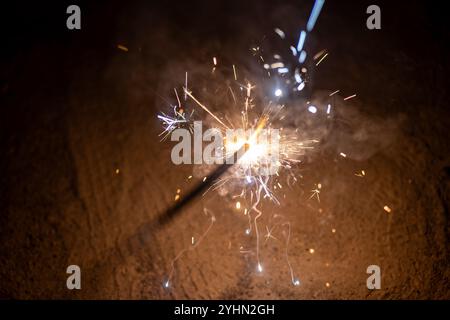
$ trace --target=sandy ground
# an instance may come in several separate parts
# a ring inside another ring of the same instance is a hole
[[[188,206],[183,213],[164,227],[153,228],[151,222],[172,203],[177,189],[188,190],[201,179],[185,179],[194,172],[192,166],[174,166],[170,161],[171,143],[160,143],[156,112],[166,105],[164,99],[172,94],[173,74],[183,76],[186,69],[201,63],[210,64],[213,55],[247,56],[250,39],[260,39],[277,25],[294,33],[305,22],[312,2],[279,4],[252,2],[245,3],[181,4],[170,7],[142,2],[89,6],[80,32],[52,29],[65,20],[49,20],[40,31],[19,30],[1,64],[0,119],[0,298],[133,299],[450,299],[449,228],[450,165],[448,92],[448,26],[438,9],[419,3],[395,7],[384,3],[382,30],[373,32],[365,29],[365,2],[327,3],[310,42],[311,52],[326,48],[331,54],[314,73],[314,91],[340,89],[343,97],[357,92],[357,98],[339,106],[339,118],[321,142],[320,148],[296,171],[304,177],[292,188],[285,188],[280,206],[264,203],[264,216],[260,221],[263,274],[255,272],[255,237],[244,235],[248,220],[235,207],[235,200],[212,192]],[[273,226],[275,214],[291,222],[289,260],[302,285],[292,286],[285,254],[283,228],[274,228],[273,239],[265,240],[266,226]],[[195,250],[189,251],[176,262],[170,289],[162,288],[173,258],[203,233],[210,223],[202,208],[207,207],[217,218],[208,234]],[[82,290],[66,290],[66,266],[77,263],[82,269]],[[369,291],[366,287],[366,266],[378,264],[382,272],[382,290]],[[319,203],[309,192],[319,182],[322,186]],[[128,53],[116,48],[117,43],[129,47]],[[383,208],[386,204],[393,210],[388,214]],[[354,175],[364,169],[364,178]],[[345,152],[349,157],[341,158],[338,152]]]

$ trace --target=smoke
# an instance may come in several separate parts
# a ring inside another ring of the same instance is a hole
[[[358,161],[363,161],[368,159],[377,153],[390,146],[395,140],[399,134],[399,129],[404,119],[403,115],[381,117],[377,115],[369,114],[364,111],[370,108],[363,108],[357,97],[346,101],[338,93],[330,97],[331,91],[316,91],[311,99],[310,105],[317,106],[317,117],[303,120],[301,116],[296,118],[298,124],[321,140],[320,150],[325,151],[331,151],[338,154],[343,153],[350,159]],[[323,114],[328,110],[328,105],[330,105],[330,113],[325,121]]]

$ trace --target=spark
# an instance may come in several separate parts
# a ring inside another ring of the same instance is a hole
[[[272,235],[272,232],[273,228],[269,229],[266,225],[266,230],[267,232],[265,236],[266,240],[264,241],[266,242],[271,238],[275,240],[279,240],[277,238]]]
[[[189,118],[192,116],[193,112],[188,115],[184,113],[180,106],[180,101],[178,105],[178,111],[177,107],[173,107],[173,116],[166,115],[166,114],[162,112],[156,117],[162,121],[164,128],[163,132],[160,133],[159,136],[163,136],[161,140],[165,140],[172,132],[174,130],[185,125],[191,130],[191,124]],[[175,90],[176,95],[179,102],[177,91]]]
[[[302,50],[304,51],[301,51],[300,55],[299,60],[300,63],[304,63],[306,59],[307,55],[306,51]]]
[[[288,232],[287,232],[285,248],[285,257],[289,268],[291,279],[292,284],[295,286],[299,286],[300,284],[300,280],[296,277],[295,277],[293,269],[291,264],[289,258],[288,250],[291,233],[291,226],[289,222],[282,224],[286,226],[287,226]]]
[[[164,287],[167,288],[169,287],[171,278],[172,278],[174,270],[175,270],[175,264],[186,252],[194,250],[195,248],[199,246],[199,245],[209,232],[216,220],[215,215],[209,210],[205,208],[204,207],[203,211],[205,215],[209,215],[210,217],[210,223],[205,231],[199,238],[195,244],[194,243],[194,239],[192,236],[191,243],[192,245],[180,251],[176,256],[171,262],[171,269],[169,273],[169,275],[167,279],[164,283]]]
[[[280,38],[284,39],[285,38],[285,34],[281,29],[277,28],[274,29],[275,33],[277,33],[280,37]]]
[[[309,106],[308,109],[309,112],[315,114],[317,111],[317,107],[313,106]]]
[[[296,82],[298,83],[302,83],[303,81],[300,74],[299,73],[297,68],[294,75],[294,77]]]
[[[281,89],[276,89],[274,93],[275,95],[275,96],[279,97],[282,96],[283,93]]]
[[[321,186],[321,184],[318,184],[316,189],[311,190],[312,194],[309,199],[313,199],[311,198],[316,197],[319,203],[320,201],[320,197],[319,197]]]
[[[352,95],[347,97],[343,99],[345,101],[353,98],[357,96],[358,95],[354,94]]]
[[[319,15],[325,0],[316,0],[309,18],[308,20],[307,27],[307,31],[303,30],[300,33],[300,34],[297,46],[297,52],[300,52],[299,62],[302,64],[306,61],[307,54],[305,50],[303,50],[307,34],[307,32],[311,32],[313,29],[317,19]]]
[[[297,52],[301,52],[303,49],[303,47],[305,43],[307,33],[303,30],[300,33],[300,34],[297,46]]]
[[[362,169],[360,173],[356,173],[355,175],[359,177],[364,177],[365,175],[365,171],[363,170]]]
[[[328,55],[328,53],[326,53],[316,64],[317,67]]]
[[[217,60],[216,57],[213,57],[213,63],[216,67],[217,64]]]
[[[261,264],[259,262],[258,265],[258,271],[261,273],[263,270],[263,268]]]
[[[294,46],[290,46],[290,49],[293,55],[296,56],[297,54],[297,50]]]
[[[392,209],[388,206],[386,204],[383,208],[387,213],[391,213]]]
[[[307,31],[310,32],[312,31],[314,27],[318,17],[322,9],[325,0],[316,0],[313,7],[311,14],[307,23]]]
[[[320,57],[325,53],[326,53],[326,49],[319,51],[318,53],[314,55],[313,59],[316,60]]]
[[[337,90],[333,92],[329,95],[330,97],[340,92],[340,90]]]
[[[208,113],[216,120],[222,125],[226,128],[229,129],[231,129],[225,124],[213,113],[205,106],[201,103],[185,88],[184,89],[186,94],[192,99],[203,109]]]
[[[275,69],[282,68],[284,67],[284,63],[280,62],[275,62],[277,63],[272,63],[270,66],[271,69]]]
[[[348,156],[344,153],[342,152],[341,151],[340,156],[341,156],[345,158]]]
[[[244,250],[244,247],[242,246],[240,246],[239,251],[240,249],[240,253],[246,254],[252,252],[249,250]]]
[[[258,264],[258,268],[259,272],[262,272],[262,268],[260,260],[260,254],[259,241],[260,241],[257,221],[262,214],[262,213],[258,208],[257,210],[257,206],[260,200],[260,193],[263,186],[261,186],[263,185],[259,186],[259,191],[256,195],[257,199],[252,208],[252,210],[257,212],[257,214],[254,219],[254,223],[256,238],[256,257]]]
[[[188,72],[185,72],[185,82],[184,89],[185,87],[184,95],[184,99],[186,102],[187,98],[188,82]]]
[[[126,46],[119,44],[118,43],[117,48],[123,51],[128,52],[129,50]]]
[[[249,81],[247,84],[246,90],[247,88],[247,98],[250,98],[251,94],[251,90],[255,87],[254,86],[253,87]],[[246,101],[248,101],[247,99]]]

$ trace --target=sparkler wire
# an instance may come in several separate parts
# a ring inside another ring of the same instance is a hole
[[[158,219],[159,224],[164,225],[181,212],[181,209],[198,196],[208,189],[218,179],[228,170],[236,164],[240,158],[244,156],[248,150],[248,144],[244,144],[241,148],[228,157],[225,162],[208,175],[204,181],[200,183],[193,189],[184,197],[182,198],[171,207],[162,215]],[[253,133],[252,137],[256,137],[263,128],[267,122],[267,117],[263,116],[259,121],[254,132]]]

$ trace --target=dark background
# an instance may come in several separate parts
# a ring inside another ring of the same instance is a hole
[[[169,161],[170,147],[157,138],[160,128],[155,116],[170,92],[173,71],[186,69],[200,63],[210,64],[212,56],[227,56],[230,60],[243,58],[252,44],[279,26],[295,41],[311,10],[314,1],[138,1],[28,2],[1,5],[0,114],[0,298],[120,298],[124,299],[203,298],[229,299],[238,298],[309,299],[320,298],[449,299],[449,212],[450,176],[448,82],[449,62],[449,26],[445,6],[431,1],[327,1],[307,45],[312,53],[325,48],[331,53],[314,76],[313,89],[340,90],[343,96],[358,93],[355,108],[368,125],[376,123],[369,136],[386,138],[368,158],[341,162],[329,149],[307,167],[304,182],[278,210],[292,221],[291,261],[303,284],[292,288],[279,243],[265,245],[267,269],[263,278],[253,273],[254,258],[239,255],[239,245],[253,245],[240,234],[247,222],[233,213],[233,202],[210,194],[201,203],[216,211],[218,220],[213,233],[176,265],[173,288],[165,290],[160,286],[169,269],[171,259],[208,225],[197,202],[179,219],[159,231],[147,229],[145,225],[172,203],[176,188],[190,188],[185,179],[191,168],[177,168]],[[382,266],[382,291],[367,291],[365,267],[373,263]],[[82,291],[68,291],[65,286],[67,265],[78,264],[82,270]],[[71,31],[66,28],[66,7],[71,4],[81,5],[82,30]],[[378,3],[382,12],[382,30],[371,31],[366,28],[366,7]],[[320,204],[309,199],[309,190],[320,180],[324,186]],[[355,178],[354,173],[362,168],[368,173],[366,179]],[[394,211],[389,215],[382,209],[387,203]],[[118,43],[128,47],[128,53],[117,49]],[[316,248],[313,256],[308,248]]]

